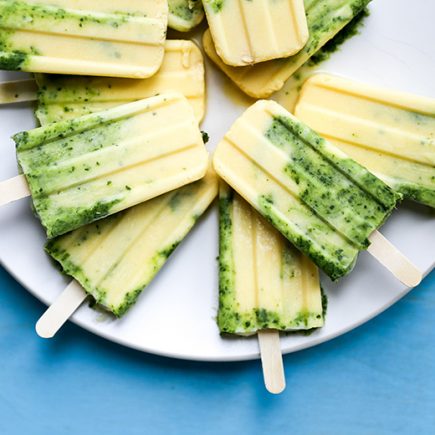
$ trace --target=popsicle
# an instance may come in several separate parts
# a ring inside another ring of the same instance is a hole
[[[97,223],[93,223],[51,241],[46,245],[46,250],[61,266],[64,272],[74,279],[37,322],[36,331],[42,338],[51,338],[85,300],[90,295],[101,306],[120,318],[136,301],[140,294],[151,282],[164,265],[171,254],[187,235],[217,195],[217,178],[213,171],[209,169],[205,177],[198,181],[109,217]]]
[[[276,394],[282,392],[285,387],[285,381],[279,337],[279,331],[306,330],[323,326],[324,320],[321,292],[318,271],[311,261],[300,253],[247,203],[225,183],[221,181],[219,207],[220,211],[219,300],[218,325],[221,332],[240,335],[258,334],[265,384],[269,391]]]
[[[47,232],[49,238],[63,234],[93,221],[115,213],[197,180],[205,174],[208,163],[208,154],[205,148],[192,107],[182,95],[177,93],[167,93],[77,118],[49,125],[15,135],[14,139],[17,145],[17,157],[24,174],[16,179],[22,186],[24,177],[32,194],[34,208]],[[0,183],[0,205],[6,203],[11,190],[10,181]],[[22,190],[17,187],[17,199]]]
[[[96,0],[0,0],[0,69],[66,74],[109,76],[116,77],[145,78],[155,74],[161,65],[163,58],[168,15],[168,5],[166,0],[126,0],[120,5],[116,2]]]
[[[220,185],[220,286],[218,324],[220,332],[241,335],[252,335],[263,329],[273,329],[281,331],[304,330],[320,327],[324,324],[321,292],[318,271],[312,262],[298,251],[276,230],[267,222],[244,200],[224,183]]]
[[[244,66],[279,58],[287,57],[295,54],[300,51],[308,40],[308,29],[303,0],[262,0],[240,1],[216,0],[204,0],[203,2],[212,37],[217,54],[225,64],[233,66]]]
[[[204,17],[204,12],[201,0],[168,0],[169,10],[169,19],[168,24],[170,28],[182,32],[187,32],[191,30],[199,24],[200,24]]]
[[[384,89],[343,78],[326,74],[316,74],[305,82],[295,109],[296,116],[324,137],[387,183],[406,197],[435,208],[435,99],[428,98]]]
[[[167,40],[165,46],[165,56],[160,70],[151,78],[140,80],[117,78],[80,77],[56,75],[44,75],[38,74],[36,77],[39,89],[37,116],[42,125],[52,122],[68,119],[102,110],[169,91],[176,91],[182,93],[189,101],[193,107],[197,118],[201,122],[205,111],[205,85],[203,57],[198,47],[192,41],[174,40]]]
[[[254,104],[236,121],[218,146],[214,156],[215,171],[300,250],[310,258],[334,280],[344,276],[352,270],[359,251],[367,249],[395,273],[398,278],[409,285],[416,285],[421,279],[421,274],[398,250],[385,255],[385,249],[391,249],[390,245],[385,242],[383,247],[378,245],[384,241],[376,230],[386,219],[395,207],[401,196],[380,180],[337,148],[323,139],[275,102],[262,100]]]
[[[281,89],[287,79],[294,73],[315,53],[326,43],[331,39],[348,23],[366,7],[370,0],[304,0],[309,32],[309,38],[303,49],[298,53],[285,59],[273,60],[243,67],[233,67],[225,64],[217,54],[209,31],[204,32],[203,43],[204,49],[212,61],[245,93],[255,98],[267,98],[274,92]]]

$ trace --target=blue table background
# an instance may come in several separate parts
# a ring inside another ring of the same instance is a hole
[[[45,308],[0,267],[0,433],[5,435],[26,434],[148,434],[293,434],[427,434],[435,432],[435,273],[389,310],[362,327],[323,345],[284,357],[288,389],[280,396],[269,395],[263,387],[260,363],[256,361],[237,363],[198,363],[166,359],[127,349],[97,337],[72,324],[66,325],[54,340],[41,340],[34,331],[34,323]]]

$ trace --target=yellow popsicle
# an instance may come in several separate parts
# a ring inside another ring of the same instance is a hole
[[[220,285],[218,323],[221,332],[243,335],[255,334],[262,329],[276,329],[281,331],[310,329],[323,326],[324,321],[321,292],[318,271],[312,262],[298,251],[276,230],[268,223],[247,203],[225,183],[221,181],[220,194]]]
[[[125,0],[121,3],[97,0],[0,0],[0,69],[17,70],[33,72],[139,78],[149,77],[157,72],[163,60],[168,14],[168,5],[166,0]]]
[[[295,110],[296,116],[338,147],[406,197],[435,208],[435,99],[428,98],[385,89],[326,74],[317,74],[306,81],[302,89]]]
[[[191,106],[181,94],[168,93],[69,120],[52,124],[15,135],[18,160],[30,188],[34,207],[50,238],[57,236],[195,181],[204,176],[208,165],[208,155]]]
[[[305,0],[305,7],[307,15],[309,34],[309,40],[301,51],[297,54],[284,59],[277,59],[249,66],[239,67],[233,67],[225,64],[216,52],[210,32],[206,31],[203,38],[203,46],[210,59],[245,93],[255,98],[267,98],[274,92],[280,90],[287,79],[294,73],[316,52],[331,39],[347,24],[366,7],[370,0]]]
[[[218,188],[217,177],[210,169],[203,179],[109,217],[97,223],[93,223],[50,241],[46,247],[47,252],[61,264],[64,272],[74,277],[97,302],[118,317],[123,315],[163,266],[173,251],[189,232],[217,195]]]
[[[308,40],[308,29],[303,0],[257,0],[243,1],[221,0],[204,0],[204,7],[217,54],[225,64],[233,66],[244,66],[279,58],[287,57],[299,52]]]
[[[135,79],[83,77],[71,76],[37,74],[36,78],[39,90],[36,114],[41,124],[60,121],[107,109],[119,105],[160,94],[169,91],[177,91],[184,95],[190,102],[199,121],[204,117],[205,109],[205,90],[204,61],[200,50],[193,42],[185,40],[167,40],[165,44],[165,56],[160,70],[151,78],[139,80]]]
[[[275,102],[262,100],[254,104],[235,122],[218,146],[213,159],[216,172],[299,249],[309,257],[333,279],[338,279],[352,270],[359,251],[369,248],[369,237],[385,220],[393,210],[401,196],[376,177],[337,148],[326,141]]]

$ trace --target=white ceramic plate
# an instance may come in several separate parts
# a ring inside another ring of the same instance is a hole
[[[215,322],[218,289],[217,270],[217,214],[215,209],[207,214],[185,241],[176,251],[158,276],[123,319],[115,320],[86,306],[82,306],[72,319],[81,326],[106,338],[127,346],[151,353],[186,359],[220,361],[252,359],[258,357],[258,347],[256,338],[221,338]],[[415,1],[411,8],[407,0],[375,0],[370,7],[371,14],[360,34],[347,42],[321,69],[364,81],[429,96],[435,97],[435,28],[432,21],[435,14],[435,3],[425,0]],[[405,295],[408,290],[366,253],[362,253],[352,274],[334,285],[324,276],[322,282],[330,298],[326,326],[310,336],[292,335],[281,338],[283,352],[288,353],[318,344],[344,333],[374,317]],[[29,201],[25,200],[0,209],[0,261],[31,293],[46,303],[51,303],[69,281],[60,274],[43,252],[44,234],[30,210]],[[433,268],[435,260],[435,213],[425,207],[405,202],[394,214],[381,231],[422,270],[427,273]],[[208,146],[211,151],[234,120],[249,103],[215,68],[207,64],[208,95],[208,114],[202,128],[210,133],[211,141]],[[10,137],[13,133],[35,126],[30,105],[0,107],[0,179],[6,179],[17,174],[13,143]],[[25,76],[22,74],[0,73],[0,81]]]

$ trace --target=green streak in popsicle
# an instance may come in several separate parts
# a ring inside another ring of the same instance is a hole
[[[45,250],[61,265],[64,272],[76,279],[97,302],[119,318],[135,303],[139,295],[150,283],[166,262],[175,249],[191,230],[199,218],[211,204],[217,193],[217,176],[210,170],[203,179],[104,219],[49,241]]]
[[[169,27],[178,31],[185,32],[192,30],[195,27],[204,19],[204,13],[201,0],[168,0],[169,10],[169,21],[168,23]]]
[[[220,214],[219,253],[219,308],[217,322],[221,332],[242,335],[251,335],[262,329],[276,329],[281,331],[298,330],[307,330],[322,326],[324,321],[320,288],[317,270],[311,262],[296,250],[275,230],[258,215],[242,198],[222,182],[220,193],[219,210]]]
[[[370,235],[381,225],[394,209],[397,202],[402,196],[366,169],[294,117],[275,102],[263,100],[254,104],[235,122],[217,148],[214,157],[214,166],[219,175],[236,190],[293,244],[309,257],[334,280],[344,276],[352,270],[359,251],[368,248]]]
[[[192,107],[181,94],[169,93],[82,117],[47,125],[43,127],[15,135],[18,161],[25,175],[32,194],[34,208],[47,232],[48,237],[54,237],[106,216],[117,212],[194,181],[204,175],[207,167],[207,155]]]

